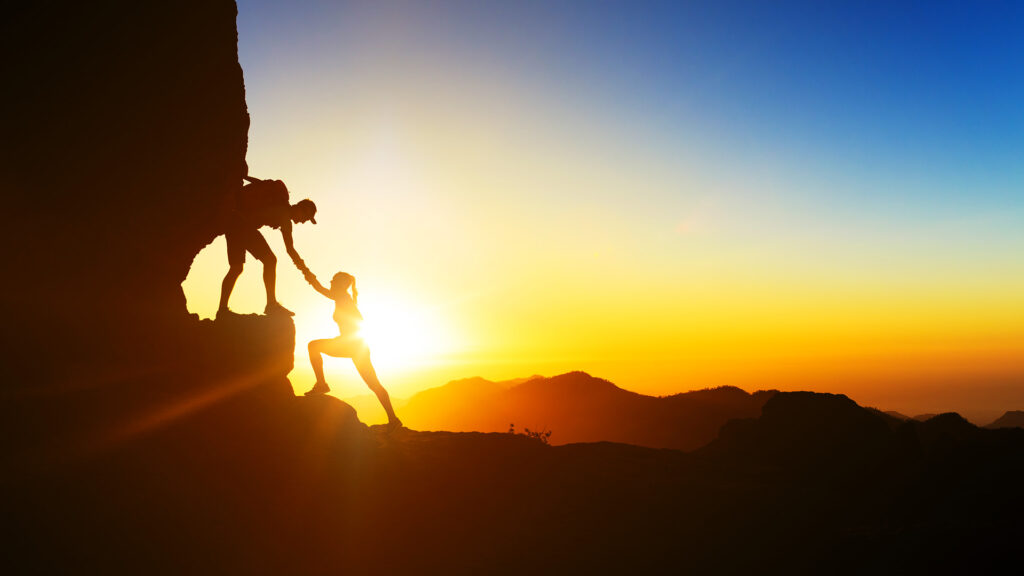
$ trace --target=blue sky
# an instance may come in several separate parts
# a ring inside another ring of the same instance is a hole
[[[292,3],[277,5],[240,1],[241,56],[246,69],[309,66],[302,82],[334,86],[346,78],[320,72],[358,66],[369,35],[384,35],[393,61],[415,61],[436,66],[470,67],[518,82],[643,127],[670,141],[683,135],[720,161],[741,167],[769,151],[773,161],[835,185],[819,194],[853,194],[852,203],[893,201],[895,206],[920,204],[923,211],[1021,204],[1017,191],[1024,179],[1018,160],[1024,148],[1024,35],[1024,8],[1019,3],[663,2],[470,2]]]

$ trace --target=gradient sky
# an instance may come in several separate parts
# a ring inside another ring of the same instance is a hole
[[[641,393],[664,394],[719,385],[842,392],[862,403],[912,413],[957,410],[976,420],[991,420],[1007,409],[1024,409],[1024,34],[1024,6],[1018,3],[772,2],[239,2],[239,50],[252,120],[248,161],[253,175],[284,179],[296,198],[311,197],[320,207],[317,226],[296,226],[295,246],[324,281],[339,269],[355,274],[379,372],[396,397],[472,374],[497,379],[581,369]],[[312,292],[286,260],[278,234],[265,232],[280,257],[279,299],[297,312],[298,352],[310,338],[332,336],[331,303]],[[185,286],[191,311],[212,316],[226,261],[222,239],[199,255]],[[241,313],[263,309],[259,264],[250,259],[232,304]],[[366,393],[349,362],[328,361],[328,377],[341,397]],[[301,352],[292,381],[301,392],[313,382]]]

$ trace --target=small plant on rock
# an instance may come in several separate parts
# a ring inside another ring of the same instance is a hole
[[[552,434],[552,431],[543,429],[539,430],[532,430],[526,427],[521,435],[538,440],[546,445],[550,445],[550,438]],[[511,422],[508,432],[510,434],[516,434],[515,425]]]

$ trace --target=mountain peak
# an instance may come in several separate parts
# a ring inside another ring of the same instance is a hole
[[[546,378],[535,378],[524,381],[521,385],[526,384],[530,384],[550,386],[581,386],[593,388],[598,388],[623,390],[613,383],[607,380],[593,376],[586,372],[582,371],[573,371]]]
[[[1015,410],[1008,411],[996,420],[984,427],[991,429],[1002,428],[1024,428],[1024,411]]]

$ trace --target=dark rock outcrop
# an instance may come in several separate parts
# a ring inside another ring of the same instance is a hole
[[[109,433],[120,423],[168,406],[210,402],[209,398],[250,389],[277,389],[278,394],[291,394],[287,379],[295,337],[291,320],[243,319],[233,326],[190,318],[181,287],[195,255],[223,230],[223,218],[239,190],[246,167],[248,116],[242,72],[237,56],[236,6],[232,0],[188,0],[171,4],[106,0],[86,3],[60,2],[23,3],[6,14],[0,42],[7,57],[3,124],[8,145],[2,155],[7,215],[0,238],[10,250],[0,262],[4,296],[0,300],[0,343],[4,356],[2,437],[13,444],[4,453],[42,454],[41,444],[60,446]]]
[[[106,0],[98,2],[22,3],[6,16],[0,43],[6,58],[3,121],[6,143],[2,157],[7,215],[0,237],[9,250],[0,267],[3,284],[1,339],[14,385],[26,377],[35,382],[100,370],[106,366],[147,365],[166,356],[167,334],[188,317],[181,285],[195,255],[221,231],[222,211],[232,203],[246,168],[248,116],[241,68],[237,56],[236,7],[232,0],[188,0],[171,4]]]

